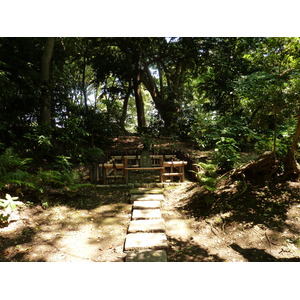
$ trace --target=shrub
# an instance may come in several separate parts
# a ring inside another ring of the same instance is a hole
[[[87,163],[99,162],[99,161],[104,154],[103,150],[97,147],[93,147],[86,150],[85,149],[84,157],[85,161],[89,162]]]
[[[213,162],[217,164],[222,171],[227,171],[233,168],[235,164],[239,161],[240,157],[239,152],[238,154],[239,149],[237,145],[237,142],[232,138],[225,137],[221,137],[219,141],[216,143],[216,147],[214,150],[213,159],[212,157]]]
[[[15,183],[19,185],[25,184],[29,184],[30,179],[31,175],[27,171],[32,160],[31,158],[22,158],[11,148],[7,148],[4,152],[0,157],[0,190],[4,185],[6,183]]]
[[[216,172],[217,166],[214,164],[210,162],[206,163],[200,162],[194,165],[198,168],[198,172],[192,171],[195,172],[198,179],[202,186],[207,190],[211,192],[215,191],[217,182],[217,176]]]

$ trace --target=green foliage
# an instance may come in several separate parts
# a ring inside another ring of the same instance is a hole
[[[28,164],[32,162],[32,158],[22,158],[15,152],[13,148],[7,148],[0,156],[0,176],[6,173],[15,171],[19,169],[24,170],[28,169]]]
[[[52,137],[50,133],[51,129],[44,127],[46,126],[41,126],[36,122],[32,122],[29,127],[28,132],[24,134],[25,141],[26,141],[25,145],[27,150],[27,153],[31,153],[37,156],[37,157],[41,157],[44,155],[49,153],[53,148]]]
[[[144,146],[144,150],[148,150],[149,151],[153,148],[154,142],[154,140],[152,134],[145,132],[146,133],[141,133],[143,148]]]
[[[88,149],[84,151],[84,157],[85,161],[90,162],[88,163],[95,162],[99,162],[101,158],[104,154],[103,150],[97,147],[93,147]]]
[[[277,137],[276,142],[276,154],[281,158],[285,157],[289,149],[291,144],[292,136],[291,132],[288,130],[285,131],[280,131]],[[274,137],[270,134],[263,134],[256,142],[254,148],[256,153],[261,154],[262,154],[266,151],[273,151],[274,149]]]
[[[17,206],[19,206],[23,205],[23,202],[19,201],[14,201],[18,199],[18,197],[12,197],[8,194],[7,193],[5,199],[0,199],[0,208],[2,208],[0,211],[0,222],[7,222],[12,212],[13,211],[15,210]]]
[[[31,158],[22,158],[11,148],[7,148],[4,152],[0,157],[0,189],[7,183],[14,183],[20,185],[24,184],[30,186],[30,182],[29,181],[30,175],[27,171],[32,160]]]
[[[213,113],[207,112],[209,113],[198,113],[197,116],[194,116],[194,120],[191,124],[190,132],[189,133],[190,139],[195,141],[199,148],[200,149],[208,149],[212,147],[216,142],[220,134],[220,130],[216,121],[214,113]]]
[[[55,161],[53,167],[58,170],[66,172],[70,170],[72,166],[72,164],[69,160],[71,159],[71,157],[63,156],[65,155],[55,156]]]
[[[40,169],[35,172],[28,172],[29,166],[33,159],[22,158],[9,147],[0,157],[0,189],[4,188],[8,183],[12,190],[14,185],[33,192],[37,198],[43,197],[45,189],[50,188],[62,188],[66,186],[79,185],[82,179],[79,171],[71,169],[72,165],[69,161],[70,157],[61,156],[57,156],[52,167],[53,169],[46,170]]]
[[[63,187],[65,184],[68,178],[67,176],[59,171],[53,170],[49,170],[45,171],[42,171],[38,172],[36,176],[36,180],[37,184],[41,187],[47,187],[45,186],[52,187]]]
[[[238,154],[239,149],[236,141],[232,138],[221,137],[219,141],[216,143],[216,147],[214,150],[213,159],[212,157],[213,162],[217,164],[222,171],[227,171],[233,168],[235,164],[239,161],[240,157],[239,152]]]
[[[192,171],[195,172],[198,179],[202,186],[209,191],[212,192],[216,190],[217,179],[217,175],[216,171],[217,169],[217,165],[213,164],[212,162],[208,161],[207,163],[201,162],[200,162],[194,165],[198,168],[198,172]]]

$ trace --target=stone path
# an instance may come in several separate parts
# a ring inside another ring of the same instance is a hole
[[[164,201],[163,189],[145,189],[134,189],[130,190],[130,201],[133,205],[131,221],[129,225],[124,246],[124,250],[127,254],[125,261],[128,262],[167,262],[167,256],[165,250],[168,246],[167,239],[165,232],[165,224],[161,212],[161,202]]]

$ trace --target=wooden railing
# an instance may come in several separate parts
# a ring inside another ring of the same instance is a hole
[[[161,183],[165,181],[168,177],[172,182],[174,177],[178,177],[181,182],[184,182],[185,178],[184,167],[188,163],[185,161],[180,161],[173,155],[150,155],[151,161],[151,167],[140,167],[140,155],[134,156],[113,156],[108,162],[98,165],[102,170],[103,179],[104,183],[108,183],[110,179],[115,181],[116,183],[119,178],[123,183],[128,183],[129,179],[129,171],[142,171],[159,170],[159,178]]]

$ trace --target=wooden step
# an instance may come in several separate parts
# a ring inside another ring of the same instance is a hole
[[[162,218],[161,211],[160,209],[134,209],[132,212],[132,220],[147,219],[160,219]]]
[[[139,188],[135,189],[131,189],[130,191],[130,194],[163,194],[164,190],[162,189],[145,188]]]
[[[183,173],[164,173],[161,175],[166,176],[183,176]]]
[[[165,199],[163,194],[133,194],[135,195],[131,195],[130,199],[131,203],[132,203],[137,200],[138,201],[155,201],[153,200],[163,201]]]
[[[146,250],[142,251],[134,252],[129,252],[127,253],[125,261],[128,262],[167,262],[167,256],[165,250],[150,250],[144,251]]]
[[[136,200],[133,203],[133,209],[156,209],[161,207],[161,201],[157,200],[140,201]]]
[[[128,232],[128,233],[147,232],[165,232],[165,224],[163,219],[150,219],[148,220],[131,220],[129,225]]]
[[[145,249],[164,249],[168,247],[166,234],[162,233],[129,233],[131,234],[127,234],[124,249],[124,251],[136,250]]]

